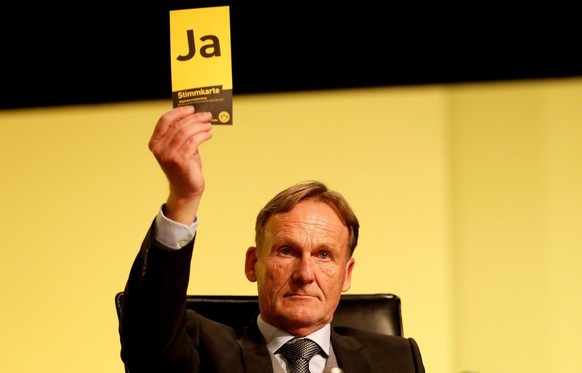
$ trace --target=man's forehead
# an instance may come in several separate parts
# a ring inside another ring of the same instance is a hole
[[[323,202],[313,202],[310,204],[298,205],[289,212],[274,214],[268,221],[266,227],[266,233],[278,235],[283,235],[287,233],[292,234],[312,232],[325,235],[347,235],[348,231],[347,228],[334,209]]]
[[[338,223],[343,224],[343,222],[335,208],[324,202],[312,200],[304,200],[295,205],[292,209],[286,212],[279,212],[270,217],[269,222],[298,222],[298,223],[311,221],[315,222],[322,221],[326,221],[330,223]]]

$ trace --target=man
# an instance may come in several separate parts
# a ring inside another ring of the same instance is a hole
[[[205,318],[185,308],[190,266],[197,223],[197,211],[205,186],[199,149],[200,145],[212,137],[209,113],[195,113],[192,107],[178,107],[160,117],[149,143],[149,147],[167,177],[170,187],[169,196],[147,234],[133,266],[124,293],[122,317],[120,327],[123,360],[130,373],[157,372],[169,373],[218,372],[295,372],[294,364],[302,362],[314,373],[338,367],[347,373],[375,372],[388,373],[424,373],[424,368],[419,350],[414,339],[383,335],[351,329],[336,331],[330,325],[342,292],[350,288],[351,276],[355,261],[352,255],[358,241],[359,223],[349,205],[339,193],[328,190],[324,184],[315,181],[300,183],[280,192],[261,210],[257,218],[255,244],[246,251],[245,273],[248,280],[257,283],[260,314],[240,337],[231,328]],[[313,357],[299,358],[299,352],[287,352],[299,344],[309,342]]]

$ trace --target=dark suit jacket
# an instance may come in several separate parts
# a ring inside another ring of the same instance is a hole
[[[191,259],[194,241],[181,250],[169,250],[153,240],[154,230],[153,225],[148,232],[132,267],[124,293],[123,308],[120,322],[121,356],[130,373],[210,373],[214,372],[235,373],[273,373],[272,359],[254,319],[241,335],[236,335],[232,328],[201,316],[185,307]],[[347,373],[377,372],[382,373],[425,373],[418,346],[413,339],[366,332],[350,328],[333,328],[331,336],[331,341],[339,366]]]

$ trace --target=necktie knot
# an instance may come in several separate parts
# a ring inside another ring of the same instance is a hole
[[[298,339],[297,338],[291,340],[281,347],[279,350],[288,360],[292,368],[292,373],[309,373],[309,360],[320,351],[319,345],[315,342],[309,339],[304,338]]]

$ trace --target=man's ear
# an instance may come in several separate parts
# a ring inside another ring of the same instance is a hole
[[[256,248],[251,246],[247,249],[246,253],[245,264],[245,274],[247,278],[250,282],[255,282],[257,279],[255,271],[255,265],[257,261],[257,252]]]
[[[352,256],[348,261],[345,270],[345,274],[343,286],[342,288],[342,292],[348,291],[350,289],[351,285],[351,279],[352,271],[354,267],[355,263],[355,260]]]

